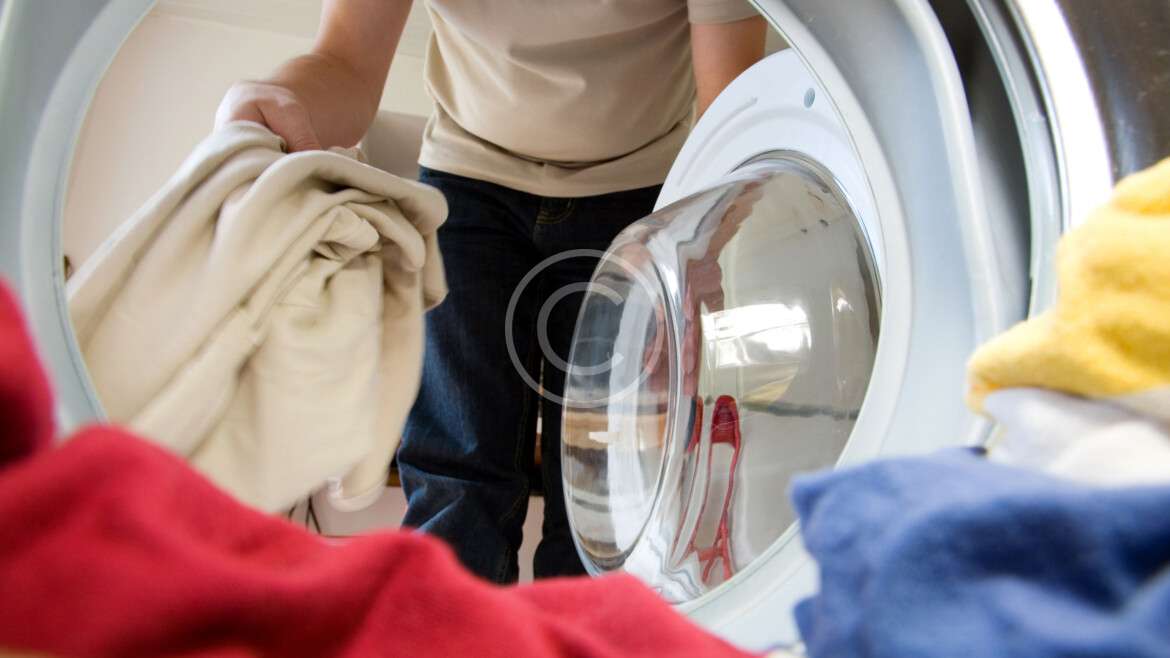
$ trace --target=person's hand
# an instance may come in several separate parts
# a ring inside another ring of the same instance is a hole
[[[312,51],[288,61],[263,80],[238,82],[228,91],[217,110],[215,124],[217,128],[232,121],[245,120],[262,124],[284,139],[289,153],[333,147],[352,147],[361,140],[376,116],[391,63],[411,7],[411,0],[323,0],[321,22]]]
[[[285,140],[289,152],[321,149],[321,143],[313,126],[310,113],[304,103],[292,90],[276,83],[245,81],[234,84],[222,100],[216,113],[215,124],[217,128],[235,120],[248,120],[264,125]]]

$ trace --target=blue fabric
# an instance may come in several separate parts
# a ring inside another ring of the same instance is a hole
[[[445,193],[450,215],[437,234],[450,288],[447,298],[426,317],[426,354],[420,393],[407,424],[397,460],[409,506],[403,523],[440,537],[452,547],[464,565],[482,577],[502,584],[518,580],[518,551],[533,480],[543,480],[545,516],[533,568],[536,577],[584,574],[566,518],[560,475],[561,406],[537,395],[522,379],[507,351],[504,322],[510,298],[527,274],[546,258],[573,249],[604,251],[622,228],[651,212],[660,188],[654,187],[583,198],[540,197],[482,181],[424,168],[419,179]],[[515,309],[513,342],[518,361],[533,381],[542,381],[545,390],[560,396],[565,373],[546,359],[537,334],[538,313],[551,294],[564,286],[589,282],[598,258],[575,256],[548,266],[523,289]],[[582,295],[578,292],[555,302],[547,321],[548,349],[566,362]],[[536,414],[542,415],[541,471],[533,470]]]
[[[854,469],[802,477],[793,484],[793,499],[802,520],[803,540],[821,567],[821,592],[797,606],[796,618],[811,657],[937,658],[1170,657],[1170,486],[1115,489],[1087,488],[1036,473],[990,463],[968,451],[950,451],[927,457],[877,462]]]

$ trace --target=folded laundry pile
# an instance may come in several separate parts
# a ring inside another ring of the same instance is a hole
[[[1063,238],[1058,255],[1060,295],[1053,309],[1010,330],[979,350],[970,362],[971,404],[1001,424],[984,457],[971,450],[880,462],[845,471],[801,478],[794,484],[793,497],[801,517],[804,542],[821,567],[821,592],[797,607],[797,622],[813,657],[1112,657],[1149,658],[1170,656],[1170,388],[1170,166],[1170,160],[1120,182],[1110,203]]]
[[[386,472],[417,389],[421,368],[423,311],[443,298],[445,285],[435,232],[447,213],[444,199],[437,190],[363,164],[353,152],[309,152],[285,155],[280,138],[260,125],[244,122],[227,125],[203,141],[164,187],[100,247],[69,281],[68,296],[75,332],[100,399],[111,420],[127,425],[188,459],[192,465],[242,501],[268,511],[286,508],[327,482],[345,476],[331,496],[339,507],[359,507],[373,501],[384,488]]]
[[[418,533],[383,533],[336,544],[234,501],[172,454],[117,428],[93,426],[52,449],[52,404],[48,388],[10,293],[0,286],[0,534],[0,656],[12,651],[55,656],[354,656],[512,656],[603,658],[667,656],[739,658],[746,655],[693,625],[631,576],[547,581],[532,586],[500,588],[470,576],[439,541]]]

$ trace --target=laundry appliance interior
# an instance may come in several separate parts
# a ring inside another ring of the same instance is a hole
[[[768,57],[734,82],[700,119],[669,174],[655,213],[621,234],[596,270],[569,358],[564,456],[565,493],[579,553],[593,574],[622,568],[639,576],[700,623],[746,647],[760,648],[797,640],[790,608],[816,588],[816,567],[804,553],[784,491],[798,472],[984,441],[992,428],[963,407],[964,361],[978,343],[1049,304],[1055,292],[1052,262],[1057,238],[1105,197],[1117,178],[1153,163],[1170,150],[1169,3],[1151,0],[1110,3],[1087,0],[754,0],[753,4],[791,47]],[[0,9],[0,269],[21,296],[56,385],[61,423],[68,428],[103,415],[71,331],[64,294],[61,222],[71,164],[90,100],[116,52],[152,5],[152,0],[2,0]]]

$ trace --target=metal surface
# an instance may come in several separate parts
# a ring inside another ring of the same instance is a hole
[[[1054,0],[1012,0],[1006,3],[1026,47],[1042,94],[1060,172],[1061,224],[1066,229],[1082,219],[1108,199],[1114,180],[1105,129],[1090,81],[1086,74],[1081,48],[1071,31],[1059,3]]]
[[[876,266],[861,224],[829,172],[797,154],[775,154],[760,162],[751,174],[676,203],[632,225],[618,237],[600,265],[582,310],[567,377],[563,467],[575,536],[592,571],[625,567],[675,602],[691,600],[722,584],[794,529],[795,516],[785,497],[792,475],[832,466],[841,456],[865,396],[877,347],[880,307]]]
[[[1170,155],[1170,3],[1166,0],[1126,0],[1118,2],[1102,2],[1098,0],[1060,0],[1056,3],[1074,43],[1098,112],[1110,161],[1110,170],[1114,179],[1148,167]],[[1022,14],[1035,0],[1016,0]]]
[[[1032,311],[1043,310],[1055,297],[1055,279],[1044,274],[1054,271],[1055,239],[1106,200],[1115,181],[1170,155],[1170,41],[1170,3],[1165,0],[1135,0],[1112,4],[1095,0],[968,0],[967,4],[981,32],[981,43],[992,55],[1010,104],[1026,167],[1032,246]],[[940,0],[935,4],[954,9],[954,4]]]

